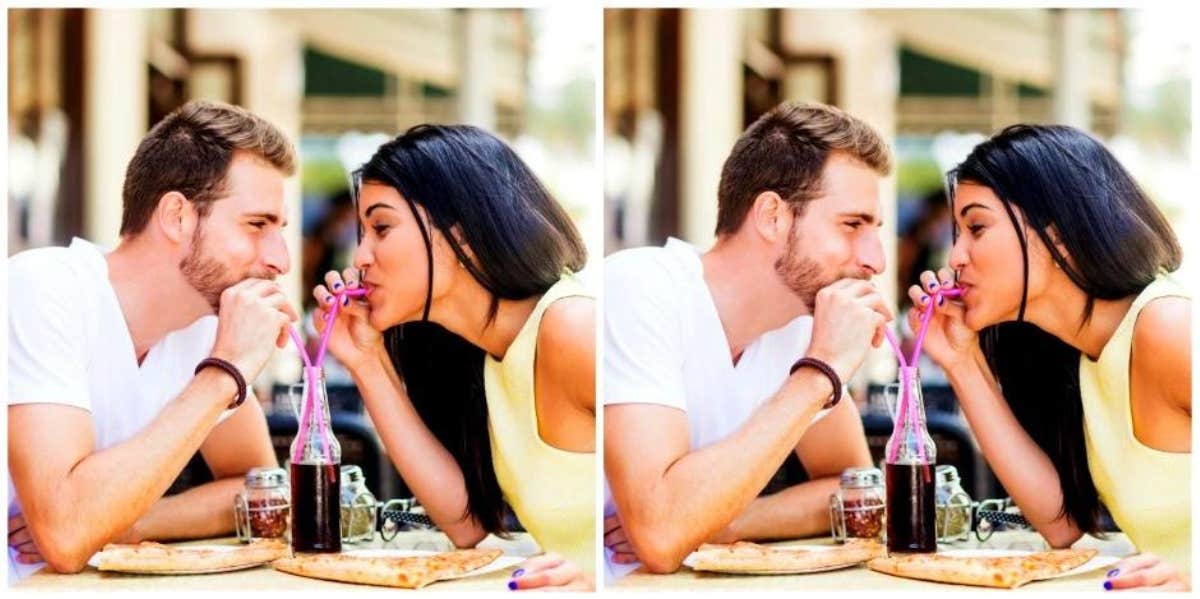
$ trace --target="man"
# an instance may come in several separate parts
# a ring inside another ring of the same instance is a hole
[[[77,237],[68,248],[33,249],[9,258],[9,580],[26,576],[46,564],[57,572],[77,573],[104,544],[225,535],[233,529],[232,503],[245,473],[254,466],[277,466],[262,410],[253,397],[237,405],[276,348],[286,343],[288,324],[298,318],[273,278],[289,270],[289,256],[280,230],[286,225],[283,197],[284,179],[294,173],[294,149],[278,129],[258,117],[233,106],[193,101],[171,114],[147,133],[129,164],[124,184],[121,241],[111,253]],[[169,497],[162,496],[197,450],[218,480]]]
[[[808,536],[828,531],[828,499],[843,468],[871,465],[860,418],[852,401],[840,397],[844,385],[860,365],[871,345],[878,346],[892,314],[881,295],[867,279],[885,268],[879,235],[879,181],[890,169],[890,154],[880,136],[864,123],[830,106],[786,103],[759,118],[738,140],[723,168],[719,188],[716,244],[705,253],[675,238],[661,248],[640,248],[616,253],[605,260],[605,388],[606,544],[610,576],[624,575],[640,562],[653,573],[673,572],[700,543]],[[757,496],[793,450],[811,479],[764,498]]]

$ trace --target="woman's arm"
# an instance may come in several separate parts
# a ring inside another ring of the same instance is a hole
[[[487,532],[473,515],[467,513],[468,497],[463,474],[457,462],[420,418],[405,390],[402,382],[386,353],[380,351],[378,359],[364,361],[363,365],[350,373],[363,397],[365,405],[392,462],[429,516],[457,547],[473,547],[487,536]]]
[[[992,470],[1035,529],[1055,548],[1068,547],[1081,537],[1083,532],[1070,518],[1062,515],[1063,501],[1060,480],[1053,463],[1019,423],[1004,399],[981,351],[976,345],[971,352],[971,359],[962,361],[947,371],[948,377],[970,426]]]
[[[581,452],[594,452],[596,444],[595,391],[595,300],[585,297],[569,297],[555,302],[546,309],[538,330],[535,370],[535,400],[539,434],[547,443],[565,450]]]

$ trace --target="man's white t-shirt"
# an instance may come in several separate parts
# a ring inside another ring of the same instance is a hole
[[[691,451],[724,440],[744,424],[761,405],[782,387],[794,362],[803,356],[811,339],[812,317],[802,316],[777,329],[765,333],[746,347],[737,364],[733,364],[727,339],[703,271],[699,249],[672,237],[664,246],[622,250],[605,259],[604,355],[604,406],[630,403],[659,404],[687,412]],[[605,550],[607,574],[610,579],[627,573],[639,566],[613,564],[611,551]],[[605,488],[605,517],[617,511],[606,479]]]
[[[185,328],[171,332],[151,348],[139,367],[134,346],[108,272],[105,250],[76,237],[69,246],[27,250],[8,259],[9,340],[8,405],[44,403],[68,405],[90,412],[94,427],[96,452],[120,443],[145,428],[168,402],[180,394],[193,377],[195,365],[209,355],[215,341],[217,317],[203,316]],[[9,584],[39,570],[44,564],[17,564],[15,551],[9,547]],[[10,473],[8,477],[9,517],[22,513]]]

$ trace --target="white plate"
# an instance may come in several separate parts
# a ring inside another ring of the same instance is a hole
[[[264,561],[219,568],[204,568],[184,570],[157,570],[149,571],[134,569],[114,569],[102,570],[106,572],[114,572],[132,574],[161,575],[179,575],[216,573],[236,571],[259,567],[273,560],[264,560]],[[211,550],[221,552],[229,552],[240,548],[240,546],[224,545],[193,545],[174,548],[182,551],[197,550]],[[90,557],[87,564],[99,570],[99,556],[101,551]]]
[[[388,549],[360,549],[343,552],[347,555],[362,557],[411,557],[436,555],[443,552],[423,550]],[[527,558],[507,555],[501,555],[490,563],[480,568],[461,574],[447,578],[447,580],[470,577],[503,570],[524,562]]]
[[[942,555],[965,558],[974,557],[1006,557],[1030,555],[1036,552],[1030,551],[991,549],[957,549],[953,550],[938,551]],[[1051,577],[1051,579],[1076,575],[1108,567],[1121,560],[1118,557],[1098,554],[1089,561],[1073,569]]]
[[[813,569],[760,570],[752,571],[731,570],[727,571],[721,570],[702,570],[706,572],[723,573],[749,575],[782,575],[816,573],[844,569],[861,565],[861,563],[849,563]],[[798,550],[815,551],[827,551],[835,547],[822,545],[817,546],[803,545],[785,547],[772,547],[772,549],[780,551],[794,551]],[[682,564],[693,569],[697,553],[693,552],[686,557]]]

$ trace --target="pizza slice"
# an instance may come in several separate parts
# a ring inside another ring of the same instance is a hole
[[[276,539],[256,541],[247,545],[234,547],[196,547],[169,545],[152,542],[144,542],[137,544],[108,544],[96,556],[96,566],[99,570],[133,573],[200,573],[235,569],[265,564],[288,554],[288,544]]]
[[[301,554],[276,560],[273,565],[277,570],[301,576],[350,583],[415,589],[437,581],[460,575],[482,567],[492,562],[503,553],[499,549],[468,549],[427,556],[384,557],[357,556],[345,554]]]
[[[1095,549],[1075,550],[1066,549],[1043,552],[1028,555],[997,557],[958,557],[935,554],[894,555],[871,560],[867,566],[872,570],[901,577],[964,585],[1004,588],[1015,588],[1031,581],[1050,578],[1066,572],[1087,562],[1098,553]]]
[[[884,554],[883,545],[874,541],[857,540],[826,550],[816,550],[800,548],[775,548],[748,542],[739,542],[727,545],[704,544],[695,553],[691,564],[692,570],[734,573],[795,573],[820,571],[862,563]]]

